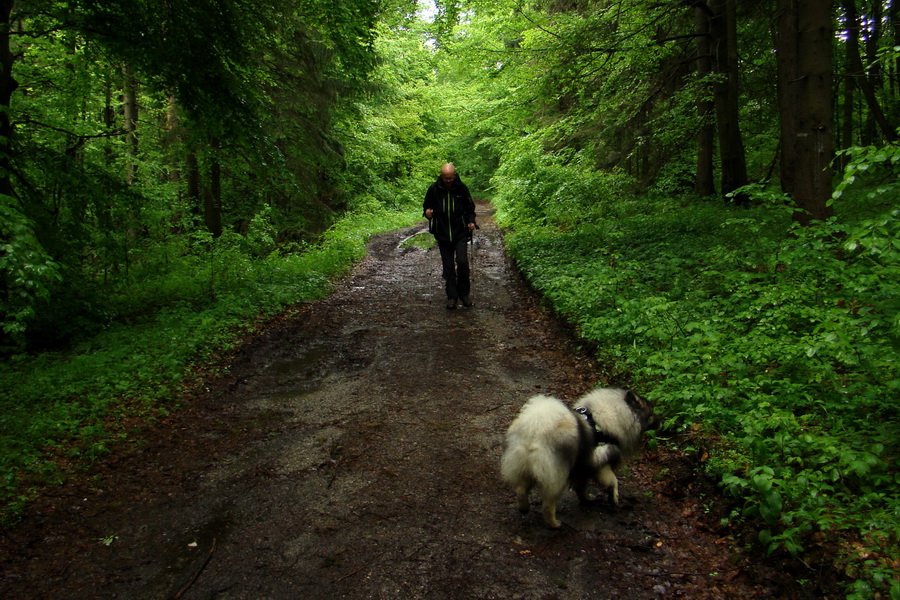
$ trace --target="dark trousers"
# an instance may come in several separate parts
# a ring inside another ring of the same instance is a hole
[[[445,283],[447,298],[455,300],[468,296],[470,292],[470,273],[467,250],[467,238],[463,238],[457,241],[438,241],[442,264],[442,273]]]

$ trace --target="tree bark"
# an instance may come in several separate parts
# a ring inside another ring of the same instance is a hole
[[[138,115],[137,84],[133,69],[127,65],[123,68],[124,80],[124,96],[123,100],[124,122],[124,127],[126,134],[127,155],[126,160],[126,180],[129,185],[133,185],[137,177],[138,144],[137,129]]]
[[[721,169],[721,194],[725,197],[748,183],[744,145],[739,125],[739,101],[737,49],[737,34],[735,0],[712,0],[710,7],[713,15],[710,21],[710,28],[713,56],[715,60],[715,71],[720,77],[714,85],[714,99],[718,134]],[[733,201],[739,204],[746,204],[748,200],[745,195],[738,195]]]
[[[831,0],[779,0],[777,57],[782,151],[781,175],[782,189],[792,197],[796,208],[793,219],[806,226],[813,220],[823,220],[831,216],[832,210],[827,204],[832,192],[831,170],[832,148],[832,56],[833,30],[831,14]]]
[[[208,189],[203,193],[204,201],[204,216],[207,227],[214,237],[220,237],[223,231],[222,224],[221,183],[221,165],[218,157],[219,149],[219,143],[217,139],[213,138],[210,142],[211,149],[210,182]]]
[[[895,42],[900,38],[900,2],[892,1],[889,8],[889,18]],[[891,80],[891,93],[896,96],[900,93],[900,55],[898,55],[893,64]]]
[[[201,213],[202,204],[201,195],[201,183],[199,166],[197,156],[193,151],[189,151],[185,158],[186,195],[189,202],[191,213],[194,217],[198,217]]]
[[[898,136],[896,128],[891,126],[876,96],[875,89],[865,71],[861,58],[859,48],[859,36],[860,32],[859,17],[856,6],[855,0],[842,0],[847,17],[847,51],[850,62],[850,72],[863,94],[872,116],[880,129],[885,140],[892,142],[898,141]]]
[[[845,149],[854,145],[854,96],[855,82],[853,76],[848,72],[843,77],[842,123],[838,144],[838,148]],[[848,159],[846,155],[841,155],[839,164],[842,171],[846,166]]]
[[[867,20],[866,25],[866,34],[863,38],[863,46],[865,50],[865,71],[864,76],[868,84],[872,86],[872,97],[877,98],[879,90],[883,87],[881,67],[877,54],[881,35],[881,21],[883,17],[881,2],[876,0],[865,7]],[[872,144],[877,140],[879,127],[877,123],[879,117],[871,110],[865,124],[866,140],[864,145]]]
[[[169,156],[173,154],[172,148],[177,140],[178,134],[178,108],[174,96],[170,96],[168,100],[168,104],[166,112],[166,133],[164,145]],[[167,176],[167,180],[173,183],[179,183],[181,180],[181,172],[176,162],[170,159],[170,165]]]
[[[695,191],[702,196],[715,196],[714,169],[713,161],[715,140],[714,103],[709,97],[710,87],[708,83],[701,83],[700,96],[697,101],[697,109],[700,126],[698,138]],[[709,11],[705,3],[698,3],[695,7],[695,32],[697,36],[697,79],[702,82],[711,74],[712,70],[709,24]]]
[[[11,18],[14,0],[0,0],[0,194],[7,196],[14,196],[11,175],[11,160],[13,155],[12,144],[14,130],[10,115],[10,108],[12,95],[18,87],[18,83],[13,76],[13,70],[14,56],[10,47],[10,33],[12,25]]]

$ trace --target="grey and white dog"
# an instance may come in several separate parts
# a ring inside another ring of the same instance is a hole
[[[614,470],[637,452],[644,431],[657,427],[660,421],[649,402],[631,391],[617,388],[600,388],[577,400],[574,410],[556,398],[539,394],[529,399],[507,431],[501,467],[502,476],[514,487],[519,509],[524,514],[530,510],[529,493],[536,486],[540,491],[544,519],[551,528],[561,527],[556,515],[556,505],[568,485],[572,487],[582,502],[594,499],[587,491],[588,482],[594,481],[609,493],[612,504],[619,505],[618,481]]]

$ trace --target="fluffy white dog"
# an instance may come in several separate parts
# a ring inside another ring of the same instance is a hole
[[[551,528],[561,527],[556,515],[556,505],[565,490],[570,484],[582,502],[594,499],[587,491],[587,485],[592,480],[608,492],[612,503],[618,506],[618,481],[614,470],[638,450],[642,433],[658,424],[659,420],[648,401],[630,391],[616,388],[605,388],[592,391],[578,401],[574,410],[555,398],[543,395],[534,396],[528,400],[507,431],[501,473],[515,490],[520,511],[524,514],[530,510],[529,492],[536,486],[540,491],[544,519]]]

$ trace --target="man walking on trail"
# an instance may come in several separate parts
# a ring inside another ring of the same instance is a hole
[[[429,231],[435,236],[440,252],[442,264],[442,275],[445,281],[448,309],[455,309],[460,299],[465,307],[472,306],[470,295],[470,275],[467,251],[467,244],[472,232],[475,228],[475,204],[467,187],[460,179],[453,164],[447,163],[442,168],[439,178],[431,184],[426,193],[423,206],[424,216],[429,220]]]

